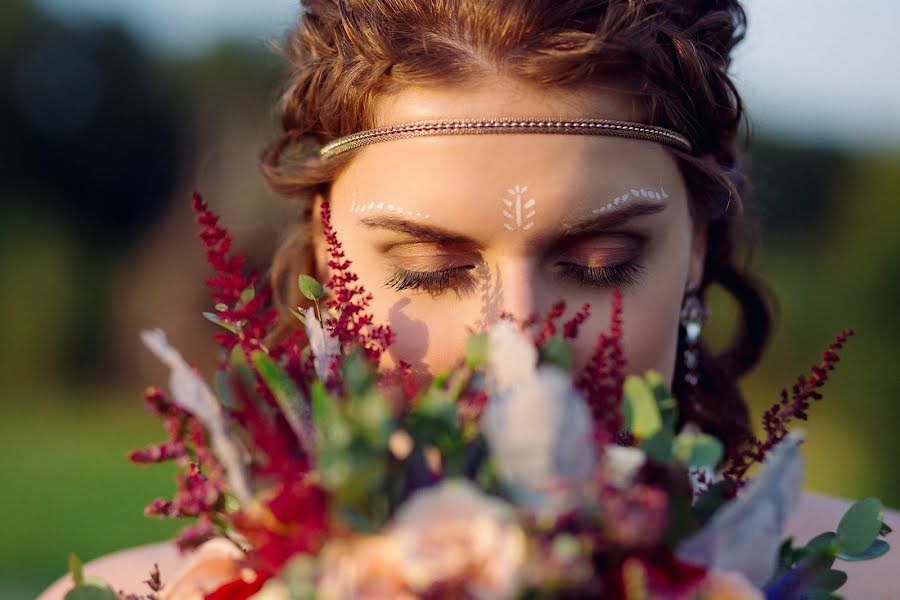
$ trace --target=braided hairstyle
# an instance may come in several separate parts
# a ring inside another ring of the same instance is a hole
[[[314,272],[309,229],[314,195],[326,196],[331,182],[354,155],[354,151],[323,161],[315,153],[321,145],[340,136],[377,126],[374,107],[379,96],[407,86],[463,84],[491,71],[538,85],[574,89],[614,80],[631,92],[643,114],[642,121],[680,131],[689,138],[695,150],[692,155],[673,150],[689,193],[691,214],[697,224],[708,228],[708,245],[701,293],[716,283],[732,296],[739,308],[737,332],[729,346],[718,352],[700,345],[700,384],[693,394],[686,394],[681,360],[676,368],[672,391],[682,400],[681,419],[692,421],[734,446],[750,432],[748,411],[736,381],[756,364],[770,335],[771,319],[764,288],[745,268],[758,231],[747,202],[747,184],[737,145],[744,107],[728,72],[733,47],[745,36],[746,16],[738,0],[304,0],[299,22],[288,33],[282,49],[292,71],[279,104],[282,132],[260,155],[260,168],[274,191],[299,202],[299,223],[275,256],[271,271],[272,286],[283,317],[275,337],[286,335],[297,324],[285,307],[303,304],[293,283],[300,272]],[[679,357],[685,340],[679,338]]]

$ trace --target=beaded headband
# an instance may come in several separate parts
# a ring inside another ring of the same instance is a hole
[[[361,131],[330,141],[319,150],[320,157],[324,159],[364,146],[383,141],[429,136],[462,134],[515,133],[552,133],[582,135],[601,135],[646,140],[661,143],[689,153],[693,150],[690,141],[682,134],[662,127],[627,121],[593,118],[560,119],[556,118],[489,118],[485,119],[455,119],[420,121]]]

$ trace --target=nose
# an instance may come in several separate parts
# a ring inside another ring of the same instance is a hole
[[[501,297],[500,307],[502,311],[516,319],[521,321],[537,313],[539,305],[539,283],[535,264],[526,257],[505,257],[498,262],[496,270],[497,287]]]

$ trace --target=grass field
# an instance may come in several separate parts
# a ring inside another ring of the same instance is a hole
[[[177,528],[177,524],[143,517],[143,505],[173,489],[172,470],[166,466],[138,467],[127,461],[127,451],[162,437],[161,425],[141,410],[140,394],[93,394],[82,391],[79,398],[61,402],[61,391],[40,392],[34,390],[0,393],[0,482],[0,597],[4,600],[30,599],[65,571],[68,552],[73,551],[86,560],[126,547],[166,538]]]

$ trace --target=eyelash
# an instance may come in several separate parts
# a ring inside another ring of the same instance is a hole
[[[439,294],[455,286],[459,294],[469,291],[475,286],[475,280],[466,273],[475,267],[466,266],[437,271],[411,271],[398,268],[384,286],[398,291],[411,290],[424,290],[434,294]],[[557,264],[563,276],[573,280],[580,285],[599,287],[626,287],[636,284],[644,268],[635,258],[619,265],[596,267],[588,267],[572,263],[561,262]],[[464,281],[454,281],[464,277]]]
[[[636,284],[644,268],[635,258],[619,265],[596,267],[586,267],[578,264],[562,262],[557,264],[563,275],[572,279],[581,285],[601,287],[628,287]]]
[[[422,289],[434,293],[440,293],[452,287],[455,279],[466,276],[466,272],[475,267],[469,266],[463,266],[437,271],[411,271],[398,268],[384,286],[398,291]],[[464,287],[475,282],[468,276],[468,282],[459,282],[459,286]]]

